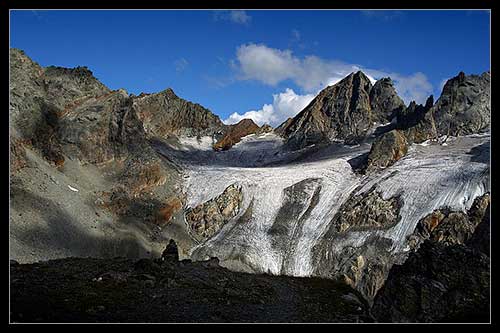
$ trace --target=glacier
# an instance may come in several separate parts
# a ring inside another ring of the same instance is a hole
[[[219,195],[228,185],[235,184],[243,187],[243,198],[242,209],[213,237],[195,245],[189,252],[192,260],[206,260],[213,256],[219,258],[221,265],[231,269],[256,273],[281,274],[296,276],[311,276],[319,274],[313,258],[313,248],[322,242],[330,254],[340,253],[346,247],[359,248],[374,236],[391,241],[390,252],[397,256],[409,251],[407,237],[412,234],[419,220],[439,208],[447,207],[453,210],[464,211],[470,208],[475,198],[490,191],[489,133],[448,138],[445,144],[434,142],[410,146],[408,154],[390,167],[368,175],[357,174],[349,163],[354,159],[368,153],[371,145],[367,142],[354,146],[346,146],[340,143],[313,146],[297,151],[288,151],[284,148],[282,138],[272,133],[259,135],[253,134],[245,137],[228,151],[215,152],[211,149],[214,139],[210,137],[192,138],[182,137],[174,144],[165,142],[156,148],[169,156],[179,164],[185,174],[186,207],[194,207]],[[384,200],[397,196],[402,200],[398,222],[390,228],[373,230],[349,231],[334,242],[325,244],[324,237],[340,207],[352,195],[362,195],[374,187]],[[284,222],[286,232],[274,232],[273,226],[283,213],[292,209],[298,215]]]

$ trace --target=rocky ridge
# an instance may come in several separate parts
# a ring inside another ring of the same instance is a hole
[[[11,174],[11,237],[13,241],[12,256],[23,261],[33,258],[56,258],[73,251],[68,243],[83,241],[81,248],[93,247],[89,253],[96,256],[113,256],[124,246],[133,248],[133,256],[148,256],[158,252],[164,236],[157,232],[177,218],[182,211],[184,197],[181,192],[181,174],[177,165],[154,150],[149,141],[151,137],[186,134],[195,135],[214,133],[225,128],[219,118],[199,105],[182,100],[169,89],[158,94],[134,96],[121,89],[113,91],[104,86],[87,67],[67,68],[51,66],[44,68],[34,62],[21,50],[10,49],[10,87],[11,97],[9,110],[11,134],[10,170]],[[34,241],[28,241],[25,235],[35,233],[29,229],[47,225],[54,230],[42,241],[43,251],[31,251],[41,246]],[[40,195],[42,191],[50,191],[47,207],[26,205],[31,197]],[[91,245],[102,237],[117,240],[113,250],[108,253],[99,246]],[[70,232],[72,237],[66,240],[56,235]],[[76,235],[81,232],[88,234],[87,239]],[[67,198],[67,191],[75,193],[71,199]],[[63,207],[46,211],[51,205]],[[71,213],[75,208],[81,215]],[[70,224],[75,231],[66,230]]]
[[[354,142],[360,138],[365,136],[373,121],[369,97],[372,85],[367,76],[360,71],[351,74],[336,84],[326,88],[302,111],[291,120],[288,125],[279,126],[281,134],[286,138],[288,145],[294,149],[302,148],[312,144],[339,139]]]
[[[270,131],[269,128],[262,129],[250,119],[244,119],[233,125],[228,125],[224,135],[214,144],[213,149],[217,151],[230,149],[236,143],[240,142],[241,138],[248,135],[257,133],[261,133],[264,131]]]
[[[178,97],[173,90],[169,88],[161,92],[152,94],[143,94],[133,98],[133,106],[139,118],[143,123],[145,131],[149,137],[157,137],[164,138],[170,135],[183,135],[194,136],[213,135],[219,131],[224,132],[225,126],[220,119],[209,110],[198,104],[190,102]]]
[[[389,133],[375,136],[371,158],[364,167],[367,172],[391,165],[406,154],[406,144],[421,143],[427,140],[439,141],[441,137],[459,136],[487,131],[490,123],[490,71],[478,75],[466,75],[462,72],[445,83],[440,97],[435,104],[432,94],[423,106],[412,101],[407,107],[398,95],[390,78],[382,78],[372,86],[369,79],[361,72],[352,73],[344,79],[333,85],[326,88],[302,111],[296,116],[287,120],[275,129],[275,133],[285,138],[289,148],[298,149],[315,144],[341,140],[347,144],[355,144],[367,139],[374,129],[374,125],[392,122],[385,131],[396,130]]]
[[[11,50],[11,167],[11,253],[21,261],[33,261],[72,256],[112,257],[122,255],[133,257],[157,257],[162,246],[174,236],[179,242],[181,259],[193,254],[185,250],[200,245],[198,259],[210,253],[201,251],[205,245],[224,241],[226,233],[230,242],[238,242],[248,253],[242,254],[233,249],[232,259],[250,263],[249,257],[257,255],[263,263],[275,265],[279,274],[294,274],[308,268],[304,249],[311,240],[317,244],[312,253],[313,274],[340,280],[358,290],[370,303],[384,283],[392,264],[405,262],[406,256],[393,253],[394,236],[389,237],[391,229],[398,229],[403,207],[398,193],[389,195],[376,191],[355,191],[347,187],[329,199],[324,198],[341,185],[365,176],[348,172],[349,166],[340,159],[332,164],[324,176],[314,163],[333,155],[338,156],[354,156],[357,146],[339,148],[335,145],[311,149],[310,144],[340,140],[351,144],[369,140],[374,139],[371,150],[367,152],[364,172],[379,184],[399,173],[411,172],[406,166],[391,173],[383,171],[407,155],[425,149],[413,145],[431,139],[443,144],[442,136],[478,133],[489,130],[489,72],[479,76],[458,75],[435,104],[431,95],[424,106],[413,103],[403,109],[390,80],[382,79],[373,86],[362,72],[354,73],[323,92],[295,118],[284,123],[275,132],[285,136],[287,147],[304,148],[303,154],[284,152],[268,127],[256,128],[252,121],[242,121],[242,131],[222,124],[218,118],[199,105],[182,100],[169,90],[156,94],[130,96],[123,90],[111,91],[98,82],[87,68],[65,69],[56,67],[42,68],[18,50]],[[468,211],[454,211],[443,206],[420,221],[408,244],[415,252],[423,241],[443,246],[460,244],[481,248],[472,240],[484,237],[485,227],[479,222],[488,212],[489,197],[481,196]],[[212,163],[224,174],[210,179],[209,188],[221,180],[227,183],[217,193],[187,208],[182,179],[194,176],[182,159],[177,158],[184,154],[206,160],[204,169]],[[270,239],[269,248],[261,247],[256,253],[249,242],[262,244],[259,233],[238,239],[239,233],[252,231],[262,214],[269,214],[272,201],[280,201],[264,239]],[[457,163],[457,179],[464,179],[465,187],[453,189],[473,198],[488,189],[487,185],[472,188],[485,175],[474,175],[476,168],[468,173]],[[249,133],[270,133],[261,140],[253,136],[244,139],[233,153],[196,150],[209,137],[212,143],[225,140],[231,144]],[[288,154],[308,162],[308,168],[299,170],[305,178],[301,181],[284,169],[276,168]],[[470,163],[488,163],[489,143],[470,149]],[[314,234],[317,224],[327,214],[318,215],[319,210],[331,211],[338,200],[339,211],[328,218],[329,230],[319,235]],[[238,173],[249,166],[246,159],[263,164],[270,155],[275,161],[273,167],[251,169],[245,174],[243,187]],[[163,150],[150,144],[155,140],[167,142],[178,136],[180,150]],[[354,245],[331,251],[335,244],[347,244],[368,230],[370,235]],[[373,123],[394,120],[387,131],[373,132]],[[413,176],[430,166],[423,160],[413,166]],[[289,178],[283,188],[271,171],[277,171],[281,179]],[[263,178],[270,183],[270,187],[257,189]],[[223,168],[237,160],[242,168]],[[460,162],[461,154],[451,158],[449,163]],[[259,147],[265,147],[266,151],[258,155]],[[336,178],[342,170],[344,180]],[[260,264],[252,264],[258,273]],[[192,232],[187,234],[185,222]],[[428,151],[439,149],[431,145]]]

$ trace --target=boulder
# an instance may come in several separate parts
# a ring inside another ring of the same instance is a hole
[[[373,143],[366,162],[365,172],[370,172],[385,168],[392,165],[407,154],[408,148],[408,143],[406,138],[402,131],[392,130],[387,132],[376,138],[376,139]]]
[[[163,252],[161,257],[162,261],[166,261],[177,262],[179,261],[179,257],[178,248],[176,242],[172,239],[171,239]]]

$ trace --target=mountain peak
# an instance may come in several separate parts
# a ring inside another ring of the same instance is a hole
[[[365,135],[372,122],[371,110],[369,96],[372,89],[371,80],[361,71],[353,72],[337,83],[322,90],[314,100],[287,125],[278,127],[280,134],[287,138],[287,143],[292,149],[302,148],[308,145],[331,140],[346,140],[352,142]]]

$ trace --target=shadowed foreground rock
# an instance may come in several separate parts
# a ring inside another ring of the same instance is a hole
[[[490,227],[489,214],[486,213],[473,235],[465,244],[454,244],[447,246],[445,242],[431,239],[425,241],[416,252],[411,254],[404,264],[393,266],[385,284],[376,296],[372,312],[378,321],[387,322],[490,322],[490,282],[489,231]]]
[[[217,265],[216,260],[204,262],[175,261],[170,258],[156,260],[142,259],[137,262],[119,258],[111,259],[69,258],[28,265],[11,264],[11,321],[16,322],[358,322],[371,321],[366,307],[356,292],[347,286],[331,280],[248,274],[232,272]]]

